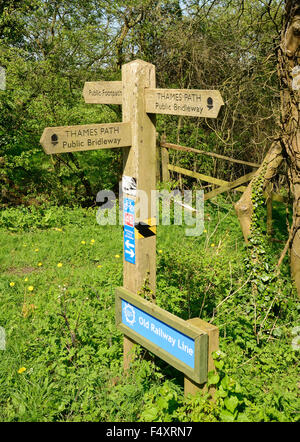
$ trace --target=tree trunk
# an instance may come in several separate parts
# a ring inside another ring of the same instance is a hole
[[[248,237],[250,236],[251,228],[251,222],[253,213],[252,194],[252,190],[254,182],[262,176],[264,181],[263,184],[263,190],[268,189],[269,184],[274,176],[276,176],[279,167],[283,159],[282,152],[282,146],[279,140],[276,140],[272,145],[262,164],[258,170],[256,175],[251,181],[239,201],[236,203],[235,208],[242,230],[246,244],[248,241]]]
[[[282,30],[281,43],[278,52],[278,58],[279,76],[281,95],[281,116],[282,140],[287,157],[289,180],[292,193],[294,198],[293,207],[293,220],[291,230],[290,252],[291,260],[291,268],[292,276],[295,281],[298,294],[300,296],[300,202],[300,115],[299,99],[300,95],[300,80],[299,78],[300,70],[300,6],[298,0],[290,0],[286,2],[286,8],[285,25]]]
[[[300,297],[300,178],[300,108],[299,102],[300,92],[300,9],[299,0],[285,0],[285,18],[281,36],[281,41],[277,53],[278,73],[280,86],[281,102],[280,136],[273,144],[257,174],[250,183],[235,207],[246,242],[249,236],[253,209],[251,197],[253,184],[260,175],[263,179],[263,188],[265,189],[270,181],[276,174],[277,170],[283,159],[287,158],[289,182],[294,199],[293,208],[293,220],[290,237],[291,273],[296,285],[297,291]]]

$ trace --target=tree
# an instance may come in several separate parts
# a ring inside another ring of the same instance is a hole
[[[277,48],[277,68],[280,87],[280,94],[281,110],[279,130],[271,147],[256,175],[250,183],[235,207],[246,242],[251,234],[251,225],[254,209],[251,196],[254,184],[260,179],[263,181],[262,190],[267,190],[273,178],[277,175],[280,164],[285,160],[288,168],[289,185],[293,196],[293,215],[292,224],[290,228],[288,241],[279,261],[279,265],[286,250],[290,248],[291,273],[296,285],[297,291],[300,297],[300,109],[299,105],[300,83],[299,79],[300,69],[300,6],[298,0],[286,0],[284,20],[281,32],[280,43]]]
[[[102,122],[115,116],[112,110],[85,105],[82,96],[82,90],[85,80],[110,79],[114,64],[112,42],[115,30],[110,31],[114,17],[105,10],[107,2],[90,0],[78,4],[68,0],[6,0],[0,3],[0,65],[6,69],[6,90],[0,92],[0,182],[2,201],[5,205],[10,204],[30,203],[36,196],[40,200],[52,198],[52,202],[75,203],[93,202],[99,187],[113,185],[112,181],[117,177],[106,179],[101,171],[101,160],[106,162],[111,153],[92,152],[84,156],[70,154],[46,158],[39,143],[39,139],[44,127],[94,122]]]

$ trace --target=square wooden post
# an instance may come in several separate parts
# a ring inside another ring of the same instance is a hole
[[[161,149],[162,173],[162,180],[163,182],[167,182],[170,181],[170,175],[168,167],[169,165],[169,153],[167,148],[163,147]]]
[[[155,215],[151,206],[151,191],[156,189],[156,138],[155,115],[146,113],[144,93],[146,88],[155,88],[155,66],[140,60],[135,60],[122,66],[122,79],[123,89],[122,100],[123,122],[130,122],[132,126],[132,143],[130,148],[124,149],[123,166],[123,174],[136,179],[138,192],[136,198],[125,194],[124,197],[135,198],[135,223],[146,220],[139,218],[146,210],[149,218]],[[135,252],[136,264],[128,263],[123,256],[123,286],[130,291],[137,294],[146,283],[152,294],[152,301],[155,297],[156,273],[156,235],[136,240]],[[130,363],[130,356],[128,355],[132,348],[133,342],[124,336],[124,368],[128,370]],[[143,191],[147,196],[147,202],[139,197],[139,191]],[[140,211],[136,210],[139,205]]]
[[[212,353],[219,350],[219,331],[218,327],[208,323],[209,322],[204,321],[199,318],[193,318],[187,321],[192,324],[208,334],[208,372],[216,369],[215,368],[214,361],[212,357]],[[186,396],[189,394],[195,395],[199,390],[206,388],[206,384],[198,384],[194,382],[194,381],[185,376],[184,381],[184,395]],[[213,396],[214,389],[210,388],[209,391]]]
[[[162,178],[162,182],[168,182],[170,179],[170,175],[168,167],[169,163],[169,152],[167,148],[163,146],[166,141],[166,136],[164,133],[161,138],[161,144],[160,142],[161,150],[161,160]]]

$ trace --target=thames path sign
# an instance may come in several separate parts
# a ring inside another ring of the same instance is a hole
[[[145,91],[146,111],[150,113],[155,113],[196,117],[216,118],[219,112],[220,108],[224,103],[219,91],[215,90],[164,89],[149,89]]]
[[[213,368],[211,354],[218,346],[218,329],[200,320],[184,321],[159,308],[155,304],[156,276],[156,222],[154,209],[151,205],[151,191],[156,190],[156,134],[155,113],[211,118],[216,118],[223,103],[220,93],[214,90],[156,89],[155,66],[140,60],[136,60],[122,66],[122,81],[106,81],[86,82],[83,91],[83,96],[86,103],[99,104],[122,104],[122,122],[46,128],[40,141],[47,154],[56,154],[97,149],[123,148],[123,216],[124,222],[123,287],[116,290],[116,316],[118,328],[124,332],[124,368],[129,369],[132,356],[131,350],[134,343],[140,343],[185,373],[185,392],[194,392],[193,386],[203,382],[207,379],[207,370]],[[152,302],[143,300],[138,294],[146,284]],[[151,214],[151,219],[140,218],[144,213]],[[143,192],[149,198],[139,198],[139,191]]]
[[[130,123],[111,123],[109,124],[96,124],[46,128],[43,133],[40,142],[44,150],[48,154],[52,154],[100,149],[125,147],[131,145],[131,127]]]

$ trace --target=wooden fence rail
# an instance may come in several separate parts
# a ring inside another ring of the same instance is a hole
[[[226,160],[235,163],[246,165],[257,168],[261,167],[260,166],[259,164],[245,161],[236,159],[218,154],[217,153],[209,152],[197,149],[174,144],[171,143],[161,142],[161,147],[163,148],[177,150],[187,152],[191,152],[216,158]]]
[[[161,153],[161,161],[162,181],[166,182],[170,180],[170,171],[197,179],[220,187],[218,187],[204,194],[204,200],[208,200],[222,193],[234,190],[241,192],[245,191],[246,187],[242,185],[250,181],[255,175],[260,166],[259,164],[236,159],[215,153],[170,143],[167,143],[163,137],[160,143]],[[223,180],[183,168],[169,163],[169,149],[185,152],[191,152],[197,154],[208,156],[235,163],[252,167],[252,168],[257,169],[231,182]],[[285,198],[281,195],[271,192],[265,192],[266,203],[267,207],[267,229],[270,234],[272,227],[272,201],[285,202]]]

